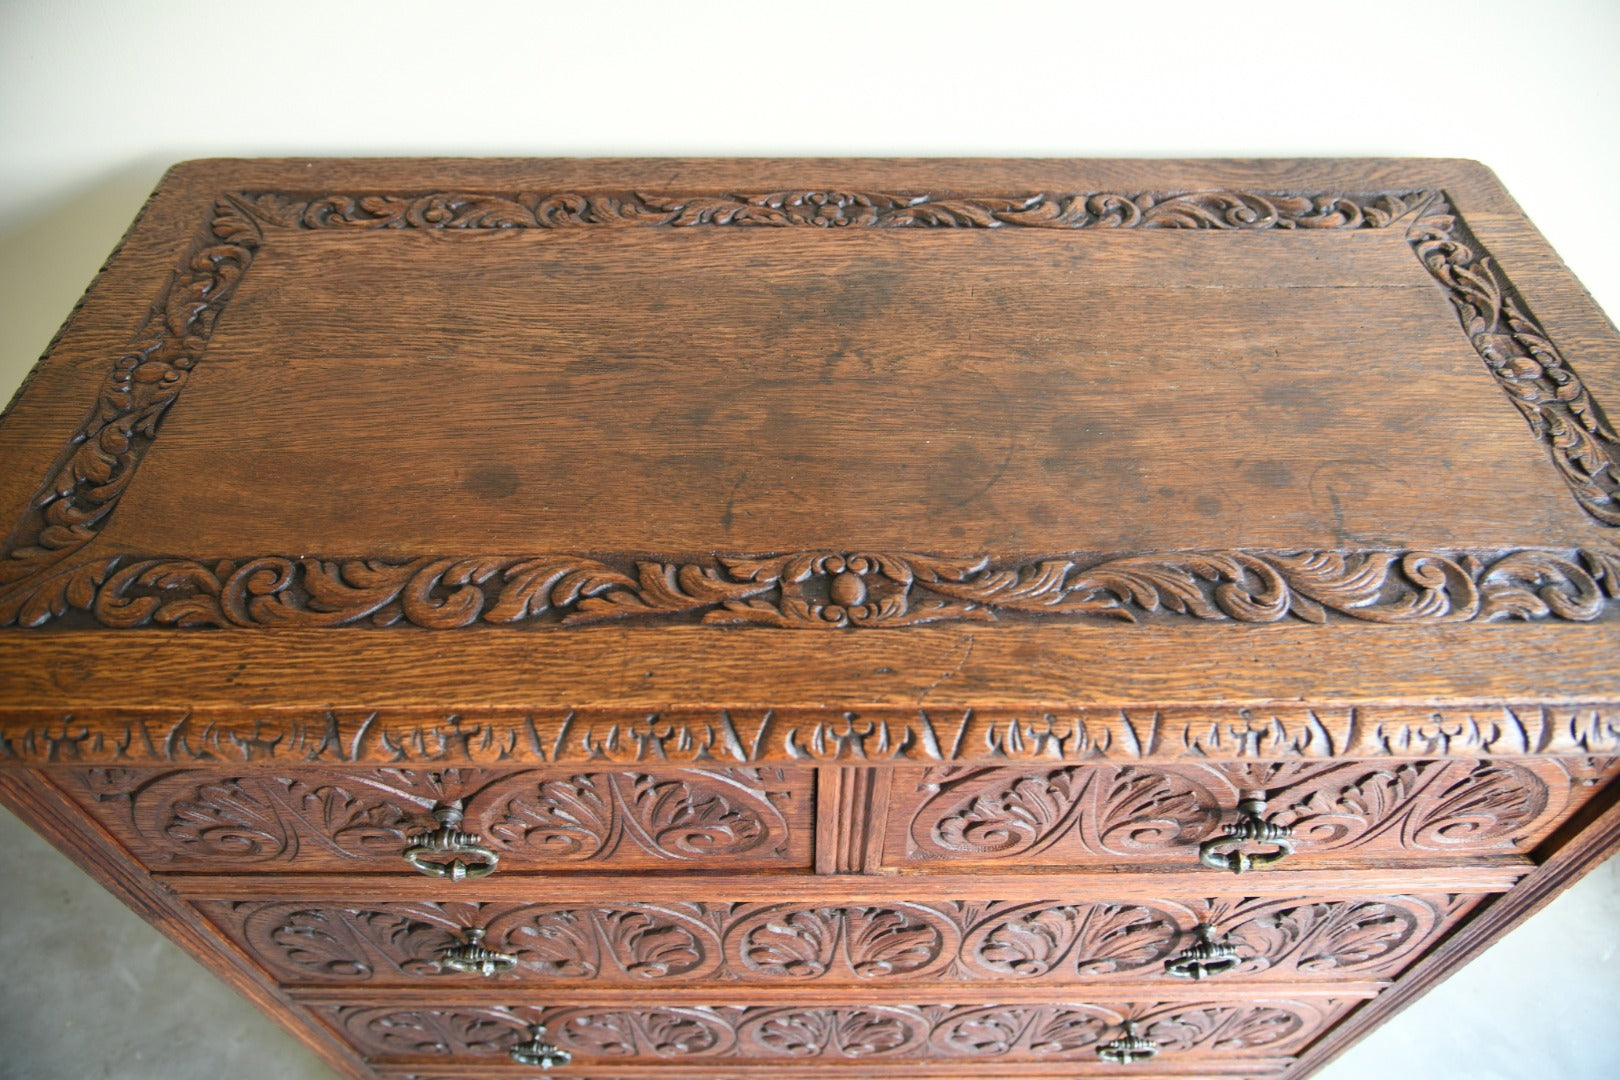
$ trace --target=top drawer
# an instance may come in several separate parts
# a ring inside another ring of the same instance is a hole
[[[737,868],[808,869],[811,859],[812,775],[808,772],[761,768],[611,771],[561,770],[255,770],[212,768],[181,771],[114,769],[77,769],[61,777],[64,788],[153,870],[280,872],[288,871],[409,872],[401,855],[436,825],[433,810],[455,806],[464,812],[459,828],[498,857],[500,870]]]
[[[1057,868],[1162,863],[1199,864],[1199,844],[1220,837],[1248,792],[1265,796],[1264,820],[1289,829],[1295,849],[1284,866],[1321,866],[1365,857],[1427,859],[1527,853],[1591,795],[1601,778],[1616,771],[1616,759],[1441,759],[1151,766],[1077,765],[1036,769],[956,766],[897,770],[892,782],[880,865],[898,869],[959,869],[976,864]]]

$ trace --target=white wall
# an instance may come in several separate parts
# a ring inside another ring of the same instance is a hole
[[[1409,155],[1477,157],[1493,167],[1602,305],[1620,309],[1620,4],[1617,0],[1443,3],[1222,3],[976,4],[434,3],[25,2],[0,0],[0,402],[10,395],[167,163],[186,157],[267,154],[495,154]],[[1372,1076],[1395,1064],[1403,1075],[1465,1078],[1620,1076],[1617,878],[1614,865],[1389,1027],[1328,1074],[1335,1080]]]

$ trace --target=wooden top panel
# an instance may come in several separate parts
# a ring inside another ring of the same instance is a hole
[[[818,549],[1023,554],[1272,547],[1568,545],[1587,522],[1461,332],[1451,307],[1397,229],[1290,231],[880,228],[559,228],[437,236],[414,229],[270,232],[105,537],[127,550],[177,555],[624,552],[767,554]]]
[[[253,657],[247,678],[300,693],[313,631],[325,656],[357,655],[374,635],[433,630],[431,688],[403,703],[426,710],[500,703],[571,708],[649,697],[627,672],[658,669],[667,634],[759,627],[714,643],[740,678],[679,681],[650,695],[653,708],[811,702],[831,710],[939,699],[1094,706],[1115,667],[1165,670],[1145,622],[1187,634],[1211,671],[1252,664],[1258,623],[1320,649],[1345,636],[1363,692],[1333,676],[1335,702],[1557,701],[1609,706],[1620,688],[1599,657],[1620,638],[1619,443],[1602,407],[1620,388],[1614,333],[1486,171],[1470,162],[442,161],[197,161],[174,169],[0,425],[0,511],[12,525],[0,574],[1,660],[27,689],[7,709],[167,706],[208,689],[186,669],[199,647]],[[981,654],[1025,658],[962,683],[895,688],[896,667],[848,672],[849,632],[797,645],[786,677],[779,653],[793,629],[908,629],[921,622],[965,623],[958,672]],[[1119,705],[1321,701],[1285,668],[1275,680],[1245,672],[1241,696],[1209,682],[1106,697]],[[133,630],[153,668],[109,683],[92,658]],[[601,659],[588,670],[522,676],[560,636]],[[1482,682],[1444,672],[1502,650],[1536,658]],[[364,707],[402,698],[351,683],[338,705]],[[1441,656],[1414,629],[1461,623]],[[1035,651],[1069,675],[1025,685]],[[1534,643],[1500,621],[1546,622]],[[631,620],[647,634],[605,634],[606,620]],[[1611,713],[1593,714],[1593,728],[1615,738]]]

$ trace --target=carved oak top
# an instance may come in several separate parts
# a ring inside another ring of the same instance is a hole
[[[1545,272],[1519,234],[1492,232],[1512,209],[1493,181],[1455,162],[1377,165],[827,163],[709,164],[659,175],[634,164],[299,164],[210,162],[173,172],[0,428],[21,467],[0,493],[11,523],[0,566],[0,634],[31,649],[30,630],[321,631],[340,652],[377,631],[519,628],[549,635],[623,626],[855,631],[951,626],[970,657],[976,634],[1014,642],[1041,626],[1074,627],[1076,647],[1152,657],[1151,632],[1184,628],[1240,653],[1260,625],[1310,640],[1378,628],[1374,688],[1333,695],[1343,701],[1400,689],[1415,628],[1478,627],[1432,651],[1493,648],[1526,622],[1597,625],[1583,658],[1620,623],[1620,441],[1604,408],[1614,362],[1564,301],[1574,286]],[[1513,700],[1611,707],[1620,687],[1597,676],[1597,698],[1527,671]],[[873,703],[840,660],[851,638],[835,633],[813,648],[845,707]],[[1020,696],[1016,671],[956,679],[986,703]],[[763,658],[772,647],[755,637],[717,637],[703,648]],[[1544,296],[1572,331],[1573,353],[1534,312]],[[551,698],[548,705],[608,704],[624,696],[604,683],[590,700]],[[76,427],[52,418],[71,392],[86,410]],[[1100,704],[1079,684],[1050,704]],[[1282,680],[1265,698],[1312,700]],[[140,326],[109,349],[109,326]]]

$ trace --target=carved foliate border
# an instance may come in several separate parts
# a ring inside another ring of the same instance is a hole
[[[1364,229],[1407,223],[1407,241],[1451,298],[1476,352],[1546,446],[1577,500],[1600,523],[1620,526],[1620,438],[1508,282],[1439,192],[1285,195],[1243,191],[956,196],[805,190],[763,194],[521,193],[338,194],[231,193],[217,201],[204,241],[188,256],[148,321],[106,378],[94,409],[7,544],[0,565],[0,625],[38,626],[62,617],[106,627],[419,625],[430,628],[651,616],[786,627],[893,627],[931,621],[1059,614],[1127,619],[1156,616],[1259,622],[1345,617],[1390,624],[1512,618],[1590,621],[1620,596],[1620,549],[1467,551],[1237,551],[1138,553],[1092,559],[1069,554],[996,565],[986,558],[903,552],[806,552],[681,560],[591,559],[565,554],[331,560],[255,555],[204,560],[129,555],[72,562],[105,524],[208,343],[215,324],[270,229],[471,229],[607,227],[706,227]]]

